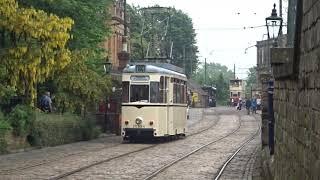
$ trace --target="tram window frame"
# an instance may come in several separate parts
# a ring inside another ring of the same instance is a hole
[[[129,81],[123,81],[122,84],[122,102],[124,103],[128,103],[129,101],[129,97],[130,87],[129,89],[130,85]]]
[[[130,84],[130,102],[150,102],[149,91],[150,91],[149,88],[150,88],[149,84]],[[141,87],[136,92],[132,92],[135,91],[135,88],[136,90],[138,86],[142,86],[142,87],[146,89],[141,89]],[[138,98],[136,95],[135,98],[137,100],[133,100],[134,96],[133,94],[137,94],[138,92]]]
[[[150,97],[150,103],[159,103],[160,101],[160,83],[156,81],[151,81],[150,84],[150,93],[149,91]]]

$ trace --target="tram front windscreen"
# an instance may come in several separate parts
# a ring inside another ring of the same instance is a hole
[[[149,85],[131,85],[130,100],[130,102],[149,102]]]

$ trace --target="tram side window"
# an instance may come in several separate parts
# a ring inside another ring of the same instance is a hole
[[[181,103],[181,89],[180,91],[181,87],[179,83],[179,80],[176,85],[177,89],[176,91],[176,95],[177,99],[176,97],[176,103]]]
[[[162,75],[160,78],[160,83],[159,87],[160,93],[160,99],[159,103],[164,103],[168,102],[166,100],[167,94],[166,96],[167,90],[166,92],[167,84],[166,86],[167,80],[168,79],[165,79]]]
[[[126,82],[122,82],[122,91],[123,89],[122,94],[122,102],[126,103],[129,102],[129,83],[127,80]]]
[[[184,92],[185,87],[184,82],[183,80],[181,83],[181,99],[180,103],[183,104],[184,104],[185,99]]]
[[[173,82],[173,103],[177,103],[177,84],[175,83],[175,79],[174,81],[170,81]]]
[[[153,103],[159,103],[160,101],[159,86],[159,82],[150,82],[150,102]]]
[[[130,102],[139,102],[137,101],[144,102],[149,102],[149,85],[131,85]]]

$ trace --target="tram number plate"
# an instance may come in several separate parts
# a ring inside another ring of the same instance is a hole
[[[144,128],[145,126],[140,124],[138,125],[134,125],[134,128]]]

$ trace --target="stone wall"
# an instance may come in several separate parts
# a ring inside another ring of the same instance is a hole
[[[274,165],[275,179],[281,180],[288,179],[320,179],[320,20],[320,0],[303,0],[302,27],[302,31],[300,41],[300,54],[297,61],[299,65],[298,72],[298,78],[293,78],[279,79],[275,81],[274,107],[275,115],[275,150]]]

